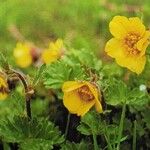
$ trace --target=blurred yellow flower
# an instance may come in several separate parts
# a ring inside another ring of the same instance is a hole
[[[78,116],[82,116],[86,114],[94,104],[96,109],[99,113],[103,111],[102,108],[101,102],[101,97],[98,96],[101,96],[98,90],[95,85],[89,82],[85,81],[68,81],[66,82],[65,82],[62,88],[63,93],[64,91],[63,102],[64,106],[68,109],[69,112],[73,114],[77,114]],[[100,97],[100,102],[99,100]]]
[[[55,61],[60,58],[63,52],[63,41],[61,39],[57,39],[55,43],[51,42],[48,49],[45,49],[42,53],[42,61],[47,64],[49,64]]]
[[[7,98],[8,94],[8,85],[6,80],[1,72],[0,73],[0,101],[3,100],[5,100]]]
[[[129,18],[129,19],[123,16],[115,16],[112,20],[109,25],[110,31],[114,38],[110,39],[107,43],[105,49],[108,55],[115,59],[118,64],[123,67],[125,67],[134,72],[138,74],[140,74],[143,70],[146,62],[146,58],[145,53],[146,49],[150,42],[149,40],[150,36],[150,31],[146,30],[145,27],[140,19],[136,17]]]
[[[22,43],[17,43],[16,48],[14,50],[13,54],[15,58],[16,63],[19,67],[24,68],[29,67],[32,63],[31,48],[29,44],[25,43],[24,44]]]

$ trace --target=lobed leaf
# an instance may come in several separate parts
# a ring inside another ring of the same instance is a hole
[[[59,61],[58,61],[47,66],[47,68],[44,74],[44,83],[47,88],[50,88],[59,89],[63,86],[62,85],[65,81],[74,80],[83,80],[85,78],[85,74],[84,71],[79,64],[74,64],[76,65],[71,66],[67,64],[62,60],[61,60]]]
[[[55,127],[53,123],[45,119],[33,118],[33,119],[29,121],[26,117],[16,116],[15,115],[13,119],[8,119],[8,118],[3,121],[0,122],[0,137],[2,137],[2,141],[3,140],[7,142],[12,142],[12,143],[16,142],[20,144],[21,149],[26,149],[26,148],[31,146],[28,145],[33,145],[29,149],[36,148],[40,150],[42,146],[43,147],[49,147],[50,150],[54,145],[56,145],[61,143],[65,140],[64,139],[57,127]]]
[[[99,115],[94,112],[89,112],[81,118],[81,122],[77,129],[79,131],[83,134],[86,135],[91,135],[93,134],[98,135],[104,133],[105,127],[105,125],[102,121]]]

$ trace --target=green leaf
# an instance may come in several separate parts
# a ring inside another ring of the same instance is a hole
[[[96,58],[96,56],[90,51],[88,51],[83,49],[81,50],[71,50],[71,52],[65,56],[59,61],[57,61],[47,66],[44,75],[44,83],[47,88],[60,89],[65,81],[78,80],[89,80],[89,76],[88,78],[87,75],[86,71],[89,69],[100,70],[102,66],[102,62]]]
[[[121,105],[126,99],[127,94],[127,90],[128,90],[126,85],[123,81],[115,79],[116,78],[112,78],[106,81],[107,82],[106,86],[107,84],[106,90],[104,92],[104,96],[107,104],[114,105],[112,106]]]
[[[128,104],[138,110],[146,109],[145,108],[145,106],[148,105],[149,100],[150,102],[150,97],[146,91],[140,91],[140,90],[139,88],[135,88],[133,89],[129,91],[128,90],[127,101],[126,100],[127,104]]]
[[[118,76],[120,77],[123,73],[123,69],[118,65],[116,63],[113,63],[109,64],[104,65],[103,69],[102,67],[102,73],[104,77]]]
[[[62,146],[61,150],[90,150],[89,143],[85,143],[83,140],[81,143],[76,143],[72,142],[71,144],[71,142],[67,142],[64,144]]]
[[[91,135],[93,134],[98,135],[103,133],[105,129],[104,127],[105,125],[102,121],[99,115],[94,112],[89,112],[81,118],[81,123],[78,127],[77,129],[83,134],[86,135]]]
[[[37,98],[33,101],[31,101],[32,111],[33,115],[36,116],[43,116],[46,112],[49,107],[49,101],[50,100]]]
[[[6,150],[11,150],[10,145],[9,147],[9,143],[3,142],[3,149]]]
[[[4,101],[0,101],[0,116],[1,120],[6,117],[6,116],[11,118],[15,115],[22,114],[24,113],[24,108],[25,110],[24,105],[24,98],[20,93],[15,91],[16,92],[14,92],[8,96],[6,100]]]
[[[143,120],[146,124],[146,125],[150,130],[150,109],[146,109],[143,113],[142,111]]]
[[[137,121],[137,133],[141,138],[145,133],[145,125],[141,118],[138,118]]]
[[[85,78],[85,74],[84,71],[79,64],[76,64],[72,66],[69,65],[62,60],[58,61],[47,66],[46,70],[44,74],[44,83],[47,88],[50,88],[59,89],[63,86],[62,85],[65,81],[74,80],[83,80]]]
[[[20,144],[19,149],[22,150],[52,150],[53,148],[52,144],[53,146],[53,144],[50,140],[36,139],[38,140],[32,139],[28,139],[30,140],[27,140],[24,142]]]
[[[138,86],[142,84],[148,83],[150,78],[149,79],[150,72],[150,68],[149,70],[150,66],[150,55],[147,55],[147,59],[146,64],[142,73],[137,76],[136,74],[131,74],[129,80],[129,84],[130,82],[131,86]]]
[[[15,143],[14,142],[21,144],[21,148],[24,149],[26,148],[28,143],[30,144],[28,145],[32,145],[30,149],[33,150],[31,149],[35,146],[38,149],[40,150],[40,147],[43,146],[43,147],[45,146],[50,148],[54,145],[62,143],[64,140],[64,139],[57,127],[54,126],[54,124],[46,119],[40,119],[34,118],[30,121],[25,117],[16,116],[12,119],[7,119],[0,121],[0,137],[1,137],[3,141]],[[37,143],[40,142],[40,144]],[[25,148],[24,147],[25,145]]]
[[[104,132],[105,136],[106,138],[107,136],[107,141],[109,138],[109,143],[112,145],[118,143],[118,141],[119,127],[115,124],[109,124],[107,125],[106,123],[105,128],[105,134]],[[128,136],[123,136],[120,140],[120,142],[125,141],[126,140]]]
[[[73,65],[73,64],[78,63],[87,68],[95,69],[96,70],[100,70],[102,67],[102,61],[95,56],[93,52],[93,51],[86,50],[84,49],[78,50],[72,49],[71,51],[64,59],[66,62]]]
[[[5,57],[1,51],[0,54],[0,67],[5,68],[3,69],[8,69],[9,67],[7,59]]]
[[[36,86],[39,81],[43,76],[43,74],[45,70],[46,67],[45,64],[41,66],[40,66],[37,71],[34,78],[33,85]]]

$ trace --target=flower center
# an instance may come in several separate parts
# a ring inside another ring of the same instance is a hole
[[[94,96],[91,92],[88,86],[85,85],[83,86],[78,89],[77,90],[78,93],[80,97],[83,101],[92,101],[94,98]]]
[[[8,93],[8,89],[5,87],[1,85],[0,88],[0,93],[4,94]]]
[[[124,40],[124,42],[126,46],[127,50],[127,54],[129,54],[136,55],[140,53],[141,52],[137,49],[136,45],[138,41],[139,41],[141,37],[137,34],[133,33],[129,33],[129,35],[128,33]]]

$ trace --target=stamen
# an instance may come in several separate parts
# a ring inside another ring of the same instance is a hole
[[[124,40],[124,42],[127,48],[127,53],[131,55],[137,55],[141,52],[137,49],[136,45],[138,41],[139,41],[141,37],[137,34],[133,33],[129,33],[129,35],[128,33]]]
[[[6,87],[2,86],[0,86],[0,93],[5,94],[7,94],[8,93],[8,89]]]
[[[85,101],[90,101],[94,99],[94,96],[91,92],[88,86],[85,85],[83,86],[77,90],[78,93],[81,99]]]

